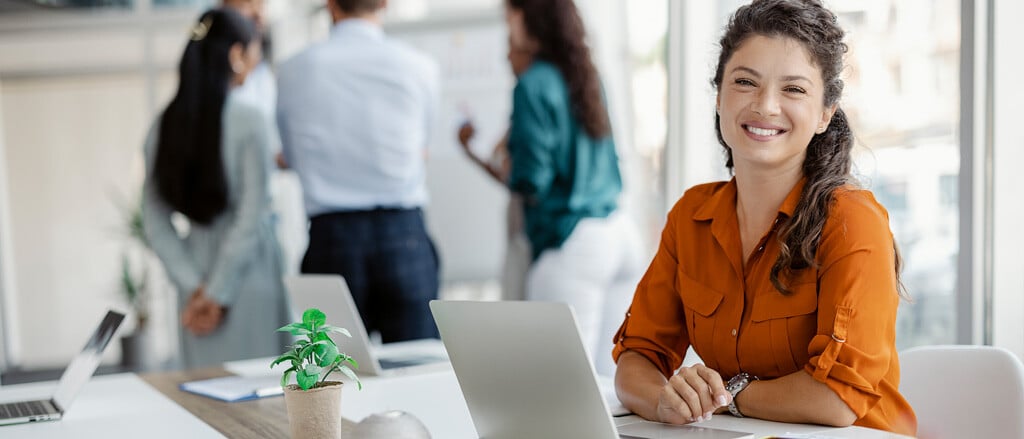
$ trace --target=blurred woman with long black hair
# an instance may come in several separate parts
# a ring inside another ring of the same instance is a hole
[[[282,280],[282,260],[273,227],[268,185],[271,162],[270,144],[272,133],[259,109],[238,98],[235,91],[261,59],[260,36],[254,24],[229,8],[206,11],[192,28],[180,65],[180,81],[176,95],[152,127],[145,146],[147,170],[143,210],[146,235],[179,293],[182,329],[180,337],[183,363],[189,368],[232,360],[272,355],[288,342],[283,335],[277,338],[274,331],[289,318]],[[170,221],[175,211],[187,219],[188,229],[182,233]]]

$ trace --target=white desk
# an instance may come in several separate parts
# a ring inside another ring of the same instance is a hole
[[[133,374],[119,374],[107,376],[95,377],[86,384],[61,421],[43,422],[0,427],[0,437],[5,439],[76,438],[165,438],[169,439],[190,438],[224,438],[221,434]],[[57,383],[47,382],[7,386],[0,389],[0,403],[29,399],[49,399]]]
[[[230,374],[251,375],[266,374],[271,358],[225,364],[224,368],[146,375],[144,381],[131,374],[96,377],[86,385],[63,421],[0,427],[0,437],[7,438],[197,438],[214,438],[225,437],[217,430],[234,437],[287,438],[283,398],[277,397],[239,403],[225,403],[178,391],[176,385],[183,381]],[[435,439],[476,439],[476,432],[454,373],[449,366],[436,366],[419,372],[381,377],[363,377],[363,390],[359,391],[353,386],[346,386],[342,398],[342,414],[346,430],[369,414],[391,410],[404,410],[422,420]],[[756,437],[787,434],[814,434],[830,438],[904,438],[899,435],[858,427],[836,429],[814,425],[786,424],[717,414],[713,419],[697,425],[754,433]],[[0,402],[33,397],[48,397],[54,388],[54,382],[9,386],[0,389]],[[615,417],[616,425],[642,421],[638,416]]]
[[[418,372],[382,377],[361,377],[364,386],[362,391],[355,390],[355,386],[346,386],[342,399],[342,417],[356,423],[370,414],[393,410],[401,410],[413,414],[425,424],[435,439],[477,439],[471,416],[453,370],[447,364],[436,364],[425,368],[413,369]],[[859,427],[834,428],[817,425],[780,423],[749,418],[736,418],[726,413],[696,425],[722,429],[754,433],[756,437],[789,434],[811,434],[832,438],[895,439],[907,437],[883,431]],[[265,373],[271,358],[225,364],[225,369],[239,375],[257,376]],[[417,354],[428,353],[429,349],[420,344],[410,344],[407,350],[400,344],[389,345],[393,352],[396,348]],[[617,426],[644,420],[636,415],[614,417]],[[613,386],[610,378],[599,379],[603,392],[615,391],[606,387]]]

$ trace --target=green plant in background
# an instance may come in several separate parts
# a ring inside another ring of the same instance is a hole
[[[129,246],[122,253],[120,280],[120,291],[123,298],[132,309],[136,317],[136,331],[144,330],[149,317],[149,273],[147,259],[150,255],[150,246],[145,234],[142,208],[143,200],[140,195],[132,202],[121,202],[119,208],[122,212],[122,228],[120,234],[127,238]]]
[[[144,328],[149,316],[149,312],[146,294],[147,290],[148,272],[143,265],[141,277],[137,278],[133,271],[133,268],[128,254],[122,254],[122,266],[120,283],[122,293],[129,306],[134,310],[137,322],[137,328]]]
[[[358,364],[352,357],[338,351],[337,346],[328,333],[339,333],[351,338],[350,332],[343,328],[327,325],[325,313],[315,308],[310,308],[304,311],[301,322],[292,323],[276,330],[289,333],[294,336],[307,338],[298,340],[289,350],[272,362],[271,368],[286,361],[290,362],[291,367],[283,372],[281,383],[282,387],[287,386],[291,376],[295,375],[298,386],[304,390],[308,390],[326,379],[329,374],[338,370],[357,383],[359,389],[361,389],[361,383],[356,375],[348,365],[358,369]]]

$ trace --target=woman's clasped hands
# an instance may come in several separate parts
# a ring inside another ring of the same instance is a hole
[[[224,307],[207,295],[203,286],[199,286],[191,295],[181,315],[181,322],[184,327],[193,334],[197,336],[204,336],[209,334],[215,330],[222,322],[225,311]]]
[[[729,404],[732,400],[732,395],[726,390],[724,382],[718,372],[701,364],[697,364],[690,367],[683,367],[672,377],[668,381],[661,390],[657,410],[658,417],[661,422],[673,424],[685,424],[710,420],[713,414],[726,411]]]

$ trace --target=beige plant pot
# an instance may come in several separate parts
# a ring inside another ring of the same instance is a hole
[[[337,381],[327,381],[305,391],[293,383],[286,387],[284,393],[292,439],[341,439],[341,419],[340,410],[342,383]]]

